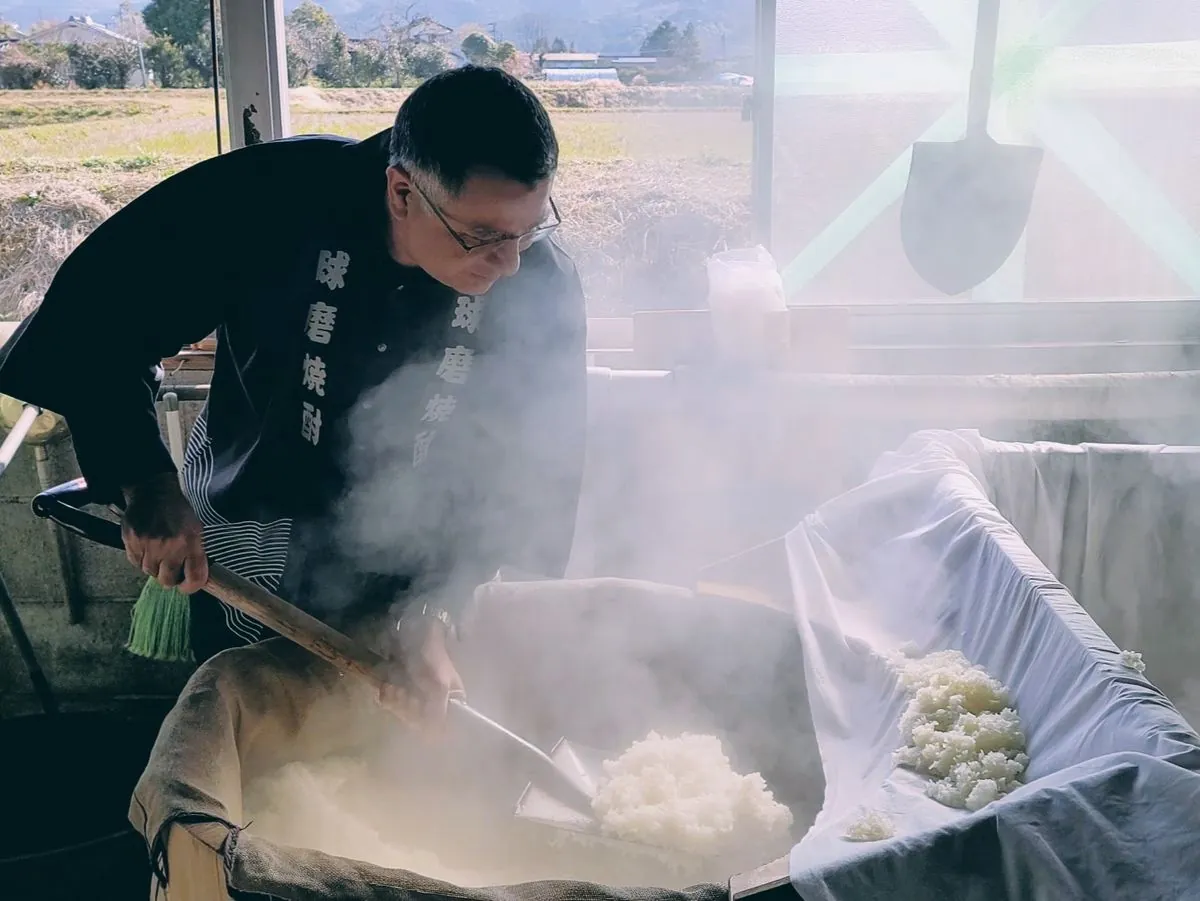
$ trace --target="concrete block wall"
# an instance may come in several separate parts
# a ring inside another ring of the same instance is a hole
[[[42,668],[55,694],[64,706],[102,706],[116,698],[128,696],[173,696],[191,671],[186,667],[148,662],[124,651],[133,604],[145,580],[117,551],[96,546],[70,535],[66,540],[80,590],[79,621],[73,621],[51,524],[34,516],[29,502],[40,489],[33,447],[25,445],[0,480],[0,570]],[[0,626],[0,716],[36,709],[28,677],[8,629]],[[56,484],[78,476],[70,438],[48,447],[50,481]]]

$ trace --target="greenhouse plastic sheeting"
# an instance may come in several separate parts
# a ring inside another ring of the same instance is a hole
[[[974,432],[927,432],[914,435],[899,451],[883,456],[867,483],[823,505],[782,542],[789,560],[812,711],[827,783],[826,801],[813,828],[790,853],[791,882],[804,901],[854,901],[876,897],[899,901],[951,898],[960,901],[1110,901],[1200,897],[1200,740],[1166,698],[1145,678],[1121,665],[1120,651],[1030,548],[990,498],[1000,498],[1043,547],[1071,548],[1069,503],[1047,503],[1046,487],[1070,482],[1037,472],[1037,452],[987,441]],[[944,807],[924,795],[924,779],[892,765],[904,697],[884,659],[911,642],[923,653],[955,648],[1007,685],[1025,727],[1031,760],[1024,787],[973,814]],[[882,811],[893,820],[897,834],[883,842],[850,843],[841,836],[864,811]],[[1153,505],[1142,512],[1145,528],[1126,531],[1126,543],[1150,540]],[[1099,448],[1087,464],[1087,452],[1065,468],[1106,463]],[[1105,477],[1113,492],[1126,493],[1129,483]]]
[[[476,608],[455,656],[473,704],[544,747],[563,734],[585,746],[620,750],[653,729],[713,731],[726,737],[737,763],[761,771],[771,782],[798,788],[788,802],[815,812],[823,789],[805,696],[799,641],[786,612],[701,598],[682,588],[620,579],[490,583],[478,590]],[[386,760],[405,760],[402,729],[374,701],[371,689],[280,638],[219,654],[197,670],[166,720],[131,804],[130,820],[148,842],[160,881],[167,882],[167,836],[172,824],[181,824],[223,858],[228,884],[237,891],[292,900],[442,897],[480,901],[544,901],[585,898],[589,901],[719,901],[727,896],[726,872],[685,890],[610,887],[595,882],[552,880],[488,888],[469,888],[438,882],[414,873],[273,843],[246,826],[242,782],[290,762],[381,749]],[[523,782],[496,790],[500,829],[513,830],[512,811]],[[479,788],[477,773],[497,763],[477,756],[466,767],[449,766],[455,782]],[[790,771],[808,753],[816,784]],[[439,759],[455,754],[452,742],[436,746]],[[614,882],[624,870],[601,868]],[[433,776],[418,766],[422,780]]]

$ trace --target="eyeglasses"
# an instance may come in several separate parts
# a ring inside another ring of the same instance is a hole
[[[449,234],[466,254],[484,248],[497,246],[512,241],[516,241],[520,250],[524,250],[537,241],[542,239],[559,227],[562,220],[553,198],[549,198],[551,213],[549,220],[520,235],[507,235],[494,238],[482,239],[460,233],[453,228],[441,210],[421,187],[414,182],[410,182]]]

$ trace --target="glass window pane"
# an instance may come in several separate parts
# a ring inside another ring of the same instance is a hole
[[[707,287],[704,260],[717,246],[745,244],[751,236],[749,215],[751,128],[746,112],[753,71],[754,5],[732,3],[703,19],[664,22],[640,13],[615,13],[599,22],[546,14],[532,5],[496,22],[476,23],[459,17],[429,18],[416,6],[407,13],[343,15],[306,1],[287,14],[291,120],[295,133],[331,133],[361,138],[389,126],[408,92],[430,74],[471,61],[500,65],[525,79],[551,111],[562,153],[555,193],[563,218],[560,238],[582,270],[592,316],[626,316],[636,309],[704,308]]]
[[[976,301],[1142,299],[1193,297],[1200,289],[1200,184],[1195,175],[1196,118],[1192,113],[1200,68],[1200,6],[1186,1],[1081,3],[1046,0],[1005,0],[1001,7],[989,132],[1002,145],[1028,145],[1044,149],[1024,234],[1003,264],[984,273],[977,286],[955,296]],[[774,245],[792,303],[871,303],[944,299],[905,256],[900,215],[914,141],[955,142],[964,135],[975,23],[975,4],[867,1],[848,6],[779,0],[774,165]],[[993,185],[1005,176],[999,159],[983,178]],[[996,227],[997,207],[982,228]],[[970,228],[952,230],[962,239]]]
[[[213,65],[207,4],[202,4],[188,31],[151,2],[142,14],[125,2],[114,17],[100,21],[86,16],[0,25],[0,320],[18,320],[35,308],[58,267],[69,251],[103,220],[165,176],[217,153],[217,99],[212,91]]]

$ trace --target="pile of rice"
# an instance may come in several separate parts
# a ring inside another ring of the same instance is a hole
[[[750,844],[769,844],[787,839],[792,822],[791,812],[776,800],[760,774],[737,775],[715,736],[686,734],[671,739],[652,731],[646,739],[635,743],[617,759],[604,764],[606,778],[594,802],[594,811],[604,833],[614,838],[702,855],[720,854]]]
[[[872,810],[861,811],[856,819],[849,824],[843,834],[845,840],[855,842],[873,842],[882,841],[892,838],[896,832],[894,823],[890,817],[883,812]]]
[[[1021,723],[1004,686],[957,651],[942,651],[917,659],[900,656],[894,661],[901,683],[911,697],[899,723],[904,746],[894,754],[896,763],[932,778],[927,790],[928,796],[947,806],[975,811],[1018,787],[1029,762]]]

